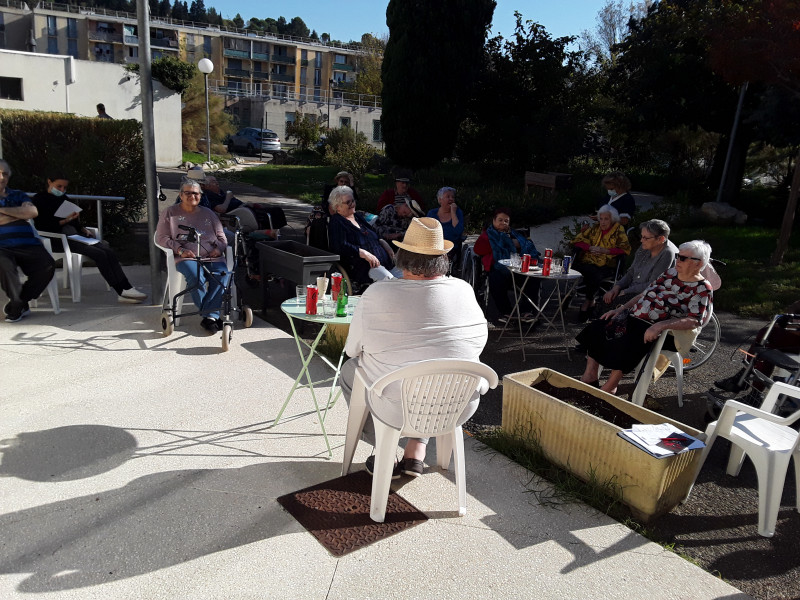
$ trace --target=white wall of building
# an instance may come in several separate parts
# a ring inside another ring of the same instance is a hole
[[[141,88],[137,77],[129,75],[121,64],[76,60],[71,57],[12,51],[0,50],[0,77],[22,78],[22,100],[0,99],[0,108],[70,113],[80,116],[97,117],[96,105],[103,102],[107,113],[115,119],[134,119],[141,122],[142,116],[140,93]],[[181,116],[181,98],[179,94],[165,88],[158,82],[154,80],[154,117],[156,161],[158,166],[168,167],[179,165],[182,161]]]

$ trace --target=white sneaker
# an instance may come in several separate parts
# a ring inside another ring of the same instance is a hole
[[[135,288],[125,289],[120,296],[125,298],[139,300],[139,301],[144,300],[148,295],[140,291]]]
[[[118,302],[121,303],[136,304],[143,303],[141,299],[126,297],[123,295],[119,295],[118,298]]]

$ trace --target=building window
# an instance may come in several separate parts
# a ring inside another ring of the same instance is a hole
[[[307,68],[305,67],[301,67],[300,74],[300,83],[302,84],[306,84],[307,80]]]
[[[5,33],[4,14],[0,11],[0,49],[5,47]]]
[[[186,43],[187,48],[192,47],[192,49],[195,45],[195,38],[194,34],[190,33],[186,33],[185,35]]]
[[[47,16],[47,35],[51,37],[57,36],[57,20],[55,16]]]
[[[373,142],[383,142],[381,120],[373,120],[372,123],[373,126],[372,139]]]
[[[67,18],[67,37],[70,39],[77,39],[78,35],[77,20],[74,18]]]
[[[67,41],[68,45],[67,50],[67,54],[71,56],[76,59],[79,59],[78,52],[78,39],[68,39]]]
[[[301,60],[307,60],[308,58],[308,50],[304,49],[301,49]]]
[[[212,52],[212,38],[209,36],[203,36],[203,51],[206,56],[210,56]]]
[[[129,46],[128,49],[128,57],[134,59],[138,58],[138,46]]]
[[[334,56],[334,63],[337,64],[346,64],[346,55],[336,54]]]
[[[101,43],[96,44],[94,51],[95,53],[95,60],[101,62],[114,62],[114,57],[113,48],[111,44]]]
[[[275,45],[273,48],[273,54],[279,56],[287,56],[287,47],[285,46]]]
[[[0,99],[11,100],[16,100],[23,101],[22,88],[22,78],[4,77],[0,77]]]
[[[319,69],[320,68],[322,67],[322,53],[320,52],[316,52],[315,57],[315,67]]]
[[[47,23],[48,47],[47,53],[51,54],[59,54],[57,32],[57,21],[55,16],[47,16]]]
[[[351,118],[349,117],[340,117],[339,120],[339,127],[342,128],[350,128],[351,126]]]
[[[315,69],[314,74],[314,85],[317,86],[321,86],[321,70],[319,69]]]
[[[313,98],[315,102],[320,102],[321,100],[321,88],[319,87],[315,87],[314,89],[314,93]]]

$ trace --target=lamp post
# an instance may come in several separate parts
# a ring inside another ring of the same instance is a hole
[[[333,79],[329,79],[329,83],[328,104],[328,110],[327,121],[328,121],[327,125],[329,129],[331,128],[330,117],[330,105],[332,93],[332,88],[334,84],[334,80]]]
[[[206,115],[206,136],[207,158],[207,162],[211,163],[210,134],[210,119],[209,106],[208,83],[208,75],[213,72],[214,66],[213,62],[207,58],[203,58],[198,63],[198,70],[204,74],[205,101]]]

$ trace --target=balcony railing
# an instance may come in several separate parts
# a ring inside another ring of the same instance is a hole
[[[295,64],[295,58],[291,56],[283,55],[272,55],[271,60],[273,62],[288,64]]]
[[[244,97],[261,97],[302,102],[316,103],[322,105],[328,102],[328,90],[323,89],[318,91],[312,90],[304,94],[298,94],[290,87],[284,92],[275,92],[270,90],[271,86],[262,83],[236,82],[226,82],[218,80],[213,81],[209,80],[209,91],[218,95]],[[382,108],[381,96],[342,92],[337,90],[331,97],[331,101],[337,108],[342,106],[357,108],[378,109]],[[276,74],[271,74],[271,80],[275,81]]]
[[[125,35],[123,38],[125,44],[138,45],[139,41],[139,40],[138,36],[130,35]]]
[[[90,41],[112,43],[122,43],[123,39],[122,34],[119,34],[102,31],[89,31],[88,36]]]
[[[155,47],[172,49],[177,50],[178,48],[178,44],[177,40],[161,38],[151,38],[151,46],[155,46]]]
[[[252,58],[256,60],[269,61],[270,59],[270,55],[269,53],[265,53],[253,52],[252,54]]]
[[[270,75],[270,79],[275,82],[293,83],[295,79],[294,75],[288,74],[281,74],[273,73]]]
[[[254,79],[263,80],[268,80],[270,77],[270,73],[265,72],[253,71],[252,75]]]
[[[334,63],[333,66],[333,70],[343,71],[347,71],[351,72],[355,70],[354,66],[348,64],[340,63]]]
[[[240,58],[249,58],[250,56],[249,51],[240,50],[232,49],[225,48],[223,52],[224,56]]]
[[[238,77],[249,78],[251,72],[248,70],[228,68],[225,68],[224,73],[229,76]]]

